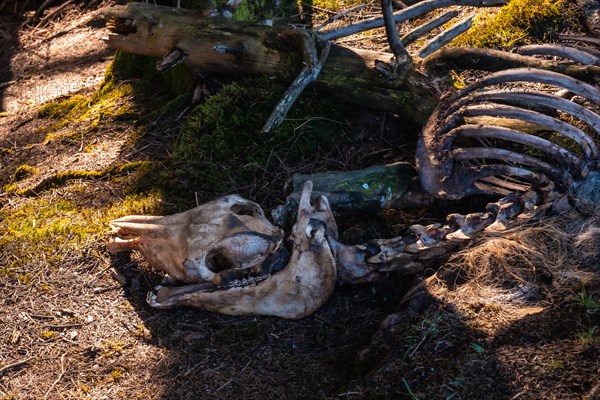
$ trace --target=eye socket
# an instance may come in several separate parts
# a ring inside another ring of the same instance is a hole
[[[206,265],[209,270],[215,273],[221,272],[225,270],[233,269],[234,267],[233,263],[225,256],[221,253],[217,251],[212,251],[207,255],[206,260]]]

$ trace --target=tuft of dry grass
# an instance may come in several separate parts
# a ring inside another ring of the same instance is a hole
[[[568,250],[572,244],[572,237],[562,229],[550,222],[546,222],[533,226],[520,226],[498,235],[484,237],[473,245],[452,256],[449,261],[441,272],[443,274],[451,273],[455,276],[453,284],[467,283],[482,285],[493,285],[508,288],[540,280],[540,276],[554,277],[556,272],[569,267]]]

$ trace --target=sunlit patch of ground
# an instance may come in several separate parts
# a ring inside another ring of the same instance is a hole
[[[103,78],[106,67],[111,61],[113,51],[107,49],[101,39],[107,32],[101,27],[93,27],[92,20],[93,14],[82,14],[74,8],[65,12],[61,19],[43,28],[28,27],[17,32],[16,41],[19,50],[10,60],[9,68],[11,73],[7,87],[2,96],[0,110],[9,114],[20,114],[37,108],[44,102],[83,90],[96,88]]]

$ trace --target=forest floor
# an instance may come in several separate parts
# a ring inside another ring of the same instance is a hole
[[[110,0],[83,3],[73,2],[40,26],[2,17],[0,72],[0,263],[0,400],[29,399],[360,399],[600,399],[600,283],[597,265],[583,265],[568,247],[569,235],[556,233],[561,228],[548,224],[539,248],[554,254],[536,264],[514,266],[529,269],[530,282],[516,278],[500,287],[493,280],[469,280],[463,285],[454,285],[457,275],[450,265],[428,275],[423,288],[429,294],[422,313],[408,313],[400,301],[419,280],[393,276],[378,285],[336,288],[332,298],[315,314],[295,322],[267,317],[229,317],[192,309],[155,310],[145,302],[146,295],[161,279],[139,255],[110,256],[106,249],[110,220],[128,214],[154,214],[195,205],[194,190],[185,193],[186,204],[144,184],[145,162],[163,163],[187,109],[156,117],[151,102],[139,100],[123,80],[116,85],[125,94],[98,101],[94,97],[114,56],[101,39],[108,31],[96,17],[97,9],[113,4]],[[355,137],[343,151],[327,151],[327,168],[345,163],[349,151],[361,155],[357,165],[411,159],[411,149],[395,131],[403,122],[392,115],[363,111],[347,130]],[[368,216],[347,230],[370,230],[373,237],[392,234],[429,210]],[[44,105],[70,101],[87,104],[78,114]],[[283,187],[274,189],[269,201],[252,198],[269,208],[286,199]],[[249,197],[265,191],[237,186],[230,189]],[[472,247],[494,252],[484,241]],[[127,163],[136,168],[117,170],[112,167]],[[131,121],[153,115],[153,123]],[[305,162],[300,169],[305,173],[312,165]],[[212,198],[224,193],[203,193]]]

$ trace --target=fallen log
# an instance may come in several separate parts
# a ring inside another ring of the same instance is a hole
[[[434,197],[423,190],[418,181],[416,169],[412,164],[403,162],[386,165],[376,165],[360,170],[316,173],[312,174],[295,174],[292,179],[293,191],[288,197],[286,202],[271,212],[276,225],[284,227],[291,227],[303,186],[308,181],[313,182],[313,200],[323,195],[327,198],[333,212],[337,215],[348,213],[371,213],[386,209],[413,209],[427,207],[434,203]]]
[[[449,69],[474,69],[494,71],[517,67],[532,67],[555,71],[590,82],[597,82],[600,75],[600,66],[541,59],[535,57],[488,49],[444,48],[426,57],[429,52],[421,53],[424,58],[412,63],[398,48],[399,58],[407,59],[397,65],[393,54],[385,52],[353,49],[335,44],[327,41],[360,30],[383,26],[383,19],[375,19],[335,30],[318,32],[287,26],[254,25],[225,18],[212,10],[198,11],[154,5],[150,3],[130,3],[125,6],[115,6],[103,13],[112,32],[105,41],[109,47],[140,55],[160,57],[157,68],[163,71],[181,62],[200,75],[219,74],[231,77],[253,74],[265,74],[293,83],[263,130],[267,130],[282,118],[305,86],[311,83],[325,93],[349,103],[365,107],[399,114],[421,125],[425,123],[438,103],[441,91],[446,89],[435,76],[445,76]],[[480,7],[503,4],[505,0],[427,0],[393,15],[394,21],[399,22],[446,5],[471,5]],[[397,33],[391,32],[389,36],[394,37]]]
[[[159,57],[167,64],[171,58],[202,74],[210,73],[236,76],[252,74],[265,74],[274,76],[288,82],[294,79],[303,66],[302,42],[312,38],[310,32],[292,27],[252,25],[227,19],[204,12],[159,6],[149,3],[130,3],[125,6],[114,6],[104,13],[105,18],[110,21],[111,35],[105,40],[109,47],[140,55]],[[401,77],[385,76],[375,69],[376,64],[389,61],[393,57],[392,53],[352,49],[332,43],[327,60],[314,84],[320,89],[344,101],[362,106],[400,114],[420,124],[425,122],[437,104],[440,92],[431,82],[431,78],[412,69]]]

